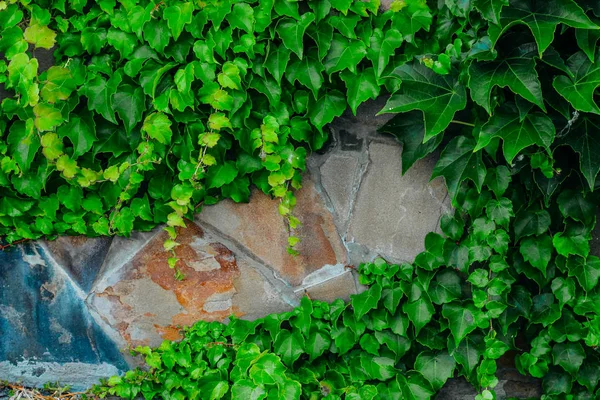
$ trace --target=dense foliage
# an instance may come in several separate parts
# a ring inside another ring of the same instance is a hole
[[[251,322],[235,319],[228,325],[200,322],[187,329],[182,343],[165,342],[159,349],[139,348],[150,369],[111,379],[103,390],[127,397],[271,399],[325,398],[366,399],[427,399],[452,376],[463,375],[480,391],[478,399],[494,399],[496,360],[512,349],[517,369],[524,374],[543,379],[545,398],[595,399],[600,375],[600,292],[600,259],[590,254],[590,238],[596,221],[597,177],[600,167],[600,109],[594,99],[600,81],[600,54],[595,50],[600,33],[600,4],[592,0],[393,0],[389,11],[379,12],[379,1],[326,0],[188,1],[89,0],[0,1],[0,79],[12,95],[2,101],[0,119],[0,233],[8,242],[67,234],[124,235],[165,223],[172,237],[164,246],[173,253],[169,266],[176,268],[176,230],[202,206],[226,198],[246,202],[252,184],[280,199],[279,211],[290,223],[290,253],[296,244],[293,189],[300,187],[306,154],[322,147],[328,139],[325,126],[349,106],[353,113],[365,100],[392,93],[382,113],[400,113],[382,129],[403,143],[403,170],[438,148],[442,153],[432,175],[444,177],[456,212],[440,221],[444,236],[431,232],[414,264],[390,265],[381,260],[361,266],[361,281],[370,287],[346,304],[339,300],[330,305],[305,298],[296,310]],[[35,56],[36,48],[54,49],[57,64],[41,74]]]

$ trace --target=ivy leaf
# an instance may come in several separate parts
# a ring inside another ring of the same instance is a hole
[[[85,27],[81,32],[81,36],[80,38],[83,49],[92,55],[99,54],[102,49],[107,41],[107,32],[105,28],[89,27]]]
[[[257,385],[250,380],[246,379],[237,379],[233,384],[231,389],[233,398],[245,399],[252,400],[260,400],[266,398],[267,393],[263,385]]]
[[[315,99],[317,99],[319,90],[323,84],[323,78],[322,73],[324,70],[322,63],[311,55],[307,55],[302,60],[298,59],[292,62],[288,67],[286,71],[286,76],[289,82],[293,84],[297,80],[303,85],[311,90]]]
[[[473,306],[469,306],[463,307],[462,305],[454,304],[444,304],[442,308],[442,316],[448,320],[448,325],[454,339],[455,346],[458,347],[465,337],[476,329],[478,324],[478,320],[482,318],[482,312]]]
[[[184,28],[188,24],[192,23],[192,15],[194,8],[194,4],[187,2],[180,2],[165,8],[163,14],[165,20],[166,20],[175,41],[178,39]]]
[[[46,77],[46,81],[40,92],[42,99],[49,103],[55,103],[58,101],[68,99],[71,94],[76,88],[76,84],[69,70],[65,68],[56,66],[53,66],[48,69]]]
[[[402,311],[407,314],[408,317],[415,327],[415,334],[418,335],[419,331],[428,323],[430,322],[434,314],[434,308],[427,294],[423,294],[420,298],[412,302],[403,304]]]
[[[429,292],[432,302],[439,305],[448,303],[461,297],[462,291],[461,284],[461,280],[457,273],[449,269],[437,273],[435,278],[430,285]]]
[[[404,294],[402,287],[398,284],[396,284],[392,287],[383,289],[382,294],[383,304],[385,308],[387,308],[390,313],[394,313],[398,307],[400,301]]]
[[[341,35],[334,33],[331,46],[324,61],[325,70],[329,74],[347,69],[356,74],[356,65],[366,56],[366,46],[361,40],[353,40],[345,38]]]
[[[206,176],[208,188],[219,188],[223,186],[232,182],[238,176],[238,171],[236,167],[234,162],[228,161],[223,164],[216,165],[209,168]]]
[[[310,25],[307,29],[307,33],[313,40],[316,44],[318,49],[318,57],[321,61],[327,54],[331,46],[332,41],[333,37],[333,27],[327,23],[323,22],[315,25]]]
[[[576,374],[583,363],[585,357],[585,352],[580,343],[565,342],[563,343],[558,343],[553,346],[552,353],[554,365],[559,365],[566,371],[572,375]]]
[[[62,123],[64,119],[60,111],[50,105],[43,103],[38,103],[33,109],[33,113],[35,116],[35,125],[38,130],[42,132],[45,131],[52,131],[57,126]]]
[[[370,45],[367,49],[367,57],[372,63],[378,80],[382,75],[389,62],[391,56],[393,56],[402,43],[403,39],[402,35],[397,29],[386,29],[384,33],[381,29],[377,28],[373,30],[373,34],[370,39]]]
[[[496,223],[501,226],[508,227],[509,223],[511,217],[514,217],[513,205],[510,199],[504,197],[497,200],[491,200],[487,203],[486,208],[486,213],[489,218]]]
[[[588,360],[581,366],[578,372],[577,377],[577,382],[588,389],[590,393],[594,391],[600,379],[600,371],[595,364]]]
[[[362,18],[358,15],[343,16],[335,15],[330,17],[327,21],[330,25],[343,35],[351,39],[356,39],[355,29],[357,24]]]
[[[22,171],[27,173],[40,147],[40,140],[35,129],[33,119],[30,118],[25,121],[16,121],[11,125],[7,139],[10,151]]]
[[[323,354],[326,350],[330,348],[331,344],[331,340],[330,335],[326,332],[322,330],[315,331],[311,331],[307,339],[305,348],[306,352],[309,356],[311,361],[317,358]]]
[[[500,24],[500,18],[501,12],[503,7],[509,4],[509,0],[475,0],[475,6],[481,13],[484,18],[496,25]]]
[[[536,295],[533,299],[530,322],[535,323],[541,323],[545,327],[553,323],[559,319],[561,315],[559,307],[554,301],[555,299],[553,294],[549,293]]]
[[[598,29],[593,30],[589,29],[575,29],[576,40],[579,47],[587,56],[590,61],[594,63],[596,52],[596,47],[597,43],[600,38],[600,30]]]
[[[231,14],[227,15],[227,20],[232,28],[236,28],[244,31],[251,34],[254,30],[255,21],[253,8],[249,5],[244,3],[238,3],[233,6]]]
[[[152,19],[143,25],[143,34],[144,38],[148,43],[152,49],[156,50],[160,54],[164,54],[165,48],[168,44],[172,35],[171,31],[166,21],[161,19]]]
[[[477,334],[467,335],[460,345],[453,350],[452,354],[455,360],[461,365],[470,373],[476,368],[483,353],[485,346],[482,336]]]
[[[598,29],[598,27],[588,18],[580,7],[572,0],[546,0],[541,2],[533,0],[510,0],[510,6],[503,9],[500,20],[500,24],[496,25],[490,25],[488,32],[490,39],[494,45],[502,34],[511,27],[517,24],[524,24],[528,26],[532,33],[537,43],[540,57],[554,40],[554,33],[558,24],[562,24],[576,28],[591,29]]]
[[[282,360],[286,365],[291,367],[296,360],[304,353],[304,339],[299,331],[295,330],[292,332],[282,329],[278,334],[274,343],[274,351],[281,356]]]
[[[443,176],[454,204],[456,199],[460,185],[464,180],[469,179],[473,181],[479,192],[480,192],[486,176],[486,168],[483,162],[481,152],[474,152],[475,143],[472,139],[465,136],[458,136],[451,141],[446,147],[442,153],[433,171],[432,179],[439,176]]]
[[[161,112],[154,112],[146,117],[142,127],[142,131],[147,133],[150,137],[150,138],[154,139],[163,144],[169,144],[171,141],[172,133],[171,126],[172,122],[170,120],[168,116]]]
[[[556,76],[553,81],[553,86],[559,94],[563,97],[577,110],[596,114],[600,114],[600,109],[594,101],[594,93],[597,87],[600,86],[600,53],[596,58],[596,62],[592,63],[583,52],[577,52],[568,59],[566,63],[572,76]]]
[[[284,18],[278,23],[277,30],[278,35],[282,40],[285,47],[294,52],[301,61],[303,57],[303,40],[304,34],[307,28],[315,19],[315,15],[312,13],[304,13],[298,21],[290,18]]]
[[[521,241],[519,250],[525,261],[527,261],[533,266],[541,271],[544,277],[546,276],[546,269],[551,258],[553,248],[551,236],[545,235],[541,235],[536,237],[528,237]]]
[[[331,6],[335,9],[342,12],[345,16],[346,15],[353,1],[351,0],[330,0]]]
[[[75,159],[80,156],[88,152],[92,147],[96,139],[96,131],[95,124],[92,117],[83,115],[79,116],[71,116],[70,120],[65,124],[58,128],[57,133],[61,138],[68,137],[73,145],[73,153],[72,157]]]
[[[32,24],[25,29],[23,36],[26,41],[32,44],[37,48],[51,49],[55,43],[56,33],[52,30],[45,26],[37,24]]]
[[[495,86],[504,87],[508,87],[515,93],[521,96],[525,99],[539,106],[542,110],[546,110],[544,104],[541,87],[535,67],[535,62],[533,58],[529,57],[524,57],[517,53],[517,54],[507,56],[499,61],[487,62],[472,62],[469,71],[469,77],[468,86],[471,91],[471,96],[474,101],[483,107],[491,116],[492,112],[490,101],[491,93]]]
[[[481,150],[489,144],[494,138],[501,138],[503,141],[503,153],[508,163],[511,163],[518,153],[529,146],[535,144],[544,148],[550,153],[550,146],[554,140],[555,134],[555,128],[551,119],[547,116],[541,113],[529,113],[526,117],[522,119],[519,114],[510,112],[504,109],[499,109],[482,128],[479,137],[475,151]]]
[[[453,376],[456,365],[456,361],[446,352],[441,352],[434,355],[425,352],[418,355],[415,361],[414,369],[422,374],[431,384],[436,391],[442,388],[448,379]]]
[[[91,111],[95,111],[102,115],[107,120],[115,124],[117,124],[114,113],[113,96],[116,92],[118,87],[122,80],[122,75],[120,72],[116,72],[108,81],[100,75],[96,75],[93,79],[90,79],[82,88],[82,94],[88,98],[88,109]]]
[[[352,305],[356,319],[359,320],[369,311],[376,308],[378,303],[381,298],[382,292],[382,287],[377,282],[367,290],[359,294],[350,296]]]
[[[571,132],[563,139],[564,143],[570,147],[579,154],[580,170],[588,183],[590,190],[594,190],[595,181],[600,169],[600,152],[596,151],[600,146],[600,118],[594,115],[586,114],[588,115],[581,115],[571,128]]]
[[[313,125],[320,130],[327,124],[331,122],[336,117],[340,116],[346,108],[346,99],[341,92],[334,90],[323,95],[318,99],[316,103],[310,105],[309,108],[308,116]]]
[[[354,115],[356,115],[356,111],[359,105],[369,99],[376,99],[380,92],[380,87],[377,83],[373,68],[368,68],[356,74],[348,70],[345,70],[341,72],[340,76],[347,88],[348,103],[352,110]]]
[[[423,119],[421,114],[417,111],[396,115],[382,127],[378,130],[395,136],[398,141],[402,144],[402,152],[401,156],[402,168],[402,175],[404,175],[416,161],[425,157],[431,153],[439,146],[443,139],[443,135],[436,135],[433,139],[423,143],[425,132],[425,128]]]
[[[142,88],[133,86],[128,84],[118,86],[118,90],[113,94],[113,106],[119,117],[124,123],[127,133],[130,133],[137,124],[142,121],[143,114],[146,109],[145,98]]]
[[[552,241],[557,253],[567,258],[570,255],[578,255],[583,257],[587,257],[590,251],[589,239],[581,235],[566,235],[561,232],[554,235]]]
[[[274,44],[272,49],[270,49],[267,57],[264,63],[264,67],[272,74],[278,84],[280,84],[282,78],[287,66],[290,59],[291,51],[282,45],[275,47]],[[309,60],[306,57],[305,60]]]
[[[425,66],[418,63],[409,63],[396,68],[389,77],[398,79],[401,83],[400,89],[391,96],[383,109],[378,114],[404,112],[418,109],[423,112],[425,124],[425,135],[424,142],[426,142],[446,129],[451,122],[456,112],[465,108],[467,98],[465,89],[453,75],[439,75]]]
[[[592,255],[586,258],[578,257],[569,257],[567,262],[568,270],[568,275],[571,277],[576,277],[579,283],[584,290],[589,293],[597,286],[598,280],[600,277],[600,258]]]
[[[535,211],[523,210],[517,214],[514,223],[515,240],[516,238],[517,242],[520,238],[528,236],[535,236],[540,235],[546,232],[550,226],[551,220],[550,214],[546,210]]]

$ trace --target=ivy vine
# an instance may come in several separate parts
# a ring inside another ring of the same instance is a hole
[[[124,0],[0,0],[0,81],[10,93],[0,105],[0,235],[8,243],[64,234],[123,235],[165,224],[171,238],[164,244],[177,277],[177,229],[203,207],[227,197],[237,202],[248,201],[251,184],[279,199],[279,211],[289,224],[289,252],[297,244],[294,189],[300,188],[307,154],[323,147],[329,137],[324,127],[349,107],[353,113],[366,100],[390,94],[382,113],[398,113],[381,131],[396,136],[403,146],[402,172],[433,151],[441,151],[432,177],[444,176],[455,213],[441,218],[442,235],[431,233],[425,238],[425,249],[411,264],[391,265],[382,260],[360,266],[360,281],[369,288],[346,304],[341,299],[330,304],[304,298],[299,308],[251,322],[233,318],[229,324],[200,322],[186,329],[182,342],[164,342],[159,348],[137,347],[150,369],[130,371],[94,389],[96,394],[169,399],[429,399],[453,376],[463,376],[479,390],[478,400],[495,399],[497,359],[512,350],[518,371],[543,380],[544,399],[593,399],[599,397],[600,258],[590,254],[590,240],[596,221],[600,164],[600,109],[596,102],[596,89],[600,84],[600,54],[596,51],[600,30],[600,6],[593,0],[393,0],[388,11],[379,10],[379,1],[326,0],[154,1]],[[54,49],[55,65],[41,73],[35,54],[37,48]]]

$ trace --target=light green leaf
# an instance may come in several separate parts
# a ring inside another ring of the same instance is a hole
[[[589,293],[597,286],[598,280],[600,277],[600,258],[592,255],[586,258],[578,257],[569,257],[567,262],[568,270],[568,276],[576,278],[583,289]]]
[[[16,121],[11,125],[7,139],[10,151],[18,164],[20,169],[24,172],[28,171],[40,147],[40,140],[35,129],[33,119],[30,118],[25,121]]]
[[[188,24],[192,23],[192,15],[194,8],[193,2],[178,2],[164,9],[163,15],[168,24],[175,41],[178,39],[184,28]]]
[[[422,353],[418,355],[415,361],[414,369],[422,374],[431,384],[436,391],[442,388],[448,379],[453,376],[456,365],[456,361],[446,352],[441,352],[434,355],[430,353]]]
[[[324,126],[332,121],[336,117],[340,116],[346,108],[346,100],[342,93],[334,90],[324,94],[318,99],[316,103],[310,105],[309,108],[308,116],[314,126],[321,130]]]
[[[33,45],[37,48],[51,49],[55,43],[56,33],[50,29],[46,26],[41,25],[37,24],[32,24],[26,28],[23,35],[25,40]]]
[[[556,76],[553,81],[553,86],[559,94],[563,97],[577,110],[591,113],[600,114],[600,109],[597,105],[594,99],[594,93],[597,87],[600,86],[600,54],[598,54],[594,63],[591,62],[583,52],[577,52],[568,59],[567,63],[571,76]]]
[[[367,312],[376,308],[378,303],[381,298],[382,292],[382,286],[376,283],[367,290],[359,294],[353,295],[350,296],[353,309],[354,309],[354,314],[357,320],[361,319]]]
[[[142,131],[147,133],[151,138],[163,144],[169,144],[171,141],[172,133],[171,126],[172,122],[170,120],[168,116],[161,112],[154,112],[146,117],[142,127]]]
[[[357,74],[350,72],[350,70],[344,70],[340,75],[341,78],[345,83],[347,90],[348,103],[352,110],[354,115],[356,115],[356,111],[359,105],[369,99],[376,99],[380,92],[380,88],[377,83],[373,68],[368,68]]]
[[[207,172],[207,182],[208,188],[219,188],[226,184],[230,183],[238,176],[238,171],[236,167],[234,162],[228,161],[223,164],[216,165],[209,168]]]
[[[236,28],[244,31],[251,34],[254,30],[254,25],[255,21],[253,8],[249,5],[244,3],[238,3],[233,5],[232,12],[227,16],[227,20],[232,28]]]
[[[41,132],[54,130],[55,127],[62,123],[64,119],[60,111],[50,105],[43,103],[38,103],[33,109],[33,113],[35,116],[35,125],[37,129]]]
[[[76,84],[69,69],[57,66],[53,66],[48,69],[45,83],[40,92],[42,99],[49,103],[55,103],[58,101],[68,99],[71,94],[76,88]]]

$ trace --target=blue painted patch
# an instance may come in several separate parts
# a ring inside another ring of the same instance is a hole
[[[39,245],[33,243],[19,246],[0,253],[0,361],[9,361],[13,363],[23,360],[32,360],[61,363],[76,362],[91,364],[110,363],[123,372],[128,367],[118,348],[99,327],[92,318],[84,301],[84,292],[62,271],[54,264]]]

